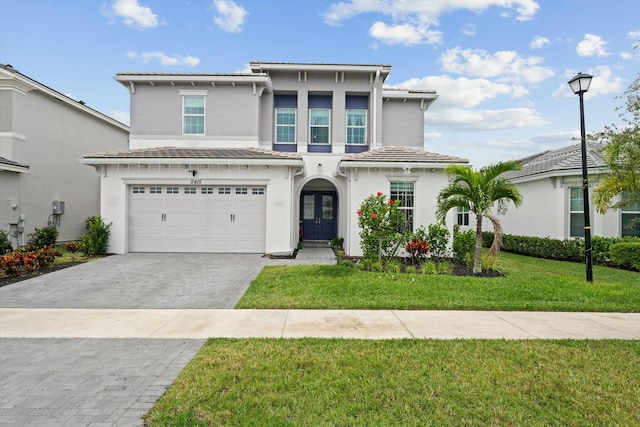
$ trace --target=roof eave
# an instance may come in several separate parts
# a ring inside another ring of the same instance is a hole
[[[400,161],[356,161],[342,160],[338,166],[345,169],[352,168],[358,168],[362,167],[373,168],[371,167],[380,168],[402,168],[409,165],[411,168],[428,169],[443,169],[452,164],[465,164],[469,161],[435,162]]]
[[[258,165],[281,166],[304,166],[303,159],[266,159],[208,158],[177,158],[155,157],[85,157],[79,160],[82,164],[94,166],[105,165],[120,165],[155,164],[159,165],[164,164],[178,165],[187,164],[218,165]]]

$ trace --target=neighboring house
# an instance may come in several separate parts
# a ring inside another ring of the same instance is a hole
[[[131,133],[129,150],[86,154],[83,163],[97,167],[102,178],[102,214],[111,225],[110,251],[116,253],[139,252],[233,252],[291,254],[301,240],[326,241],[343,236],[346,253],[361,255],[356,212],[364,198],[379,191],[401,200],[408,221],[415,227],[435,222],[436,196],[449,180],[442,170],[450,163],[467,163],[467,159],[424,152],[424,113],[437,98],[436,92],[382,88],[391,68],[387,65],[318,64],[251,62],[251,74],[152,73],[118,73],[115,79],[131,92]]]
[[[567,239],[584,237],[582,167],[581,144],[576,144],[564,148],[543,152],[521,160],[524,170],[508,172],[502,176],[510,179],[519,189],[523,197],[523,203],[517,210],[512,204],[505,215],[499,217],[505,233],[509,234]],[[598,145],[587,143],[587,160],[589,187],[589,210],[592,235],[607,237],[617,237],[634,234],[633,230],[623,226],[640,216],[640,210],[637,206],[624,209],[613,209],[603,215],[596,212],[593,206],[593,190],[598,181],[598,177],[606,166],[597,152]],[[486,230],[492,230],[489,224]]]
[[[100,213],[100,180],[95,171],[77,162],[83,153],[94,150],[126,149],[128,145],[128,127],[123,124],[28,77],[8,65],[0,65],[0,229],[9,233],[13,248],[26,244],[33,229],[53,225],[59,229],[59,241],[76,240],[85,230],[85,218]]]

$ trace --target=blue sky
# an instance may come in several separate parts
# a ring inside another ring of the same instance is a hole
[[[625,0],[317,0],[0,0],[0,60],[30,77],[128,124],[129,93],[112,79],[117,72],[246,72],[249,61],[380,64],[393,65],[386,86],[437,90],[440,97],[426,113],[425,144],[426,150],[468,158],[475,167],[569,145],[579,136],[579,104],[566,82],[579,71],[595,75],[584,102],[587,132],[621,121],[615,108],[623,104],[619,97],[640,71],[640,26],[640,0]]]

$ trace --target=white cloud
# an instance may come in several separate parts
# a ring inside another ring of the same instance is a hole
[[[130,123],[130,116],[129,112],[128,112],[116,110],[111,112],[110,117],[124,124],[129,125]]]
[[[233,33],[242,31],[242,26],[248,13],[242,6],[239,6],[231,0],[214,0],[214,7],[218,15],[213,18],[214,23],[220,28],[225,31]]]
[[[146,6],[142,6],[138,4],[138,0],[114,0],[110,9],[103,11],[104,14],[117,16],[123,19],[125,25],[142,30],[157,27],[159,23],[156,14],[152,12],[151,8]]]
[[[635,41],[640,42],[640,30],[636,31],[629,31],[627,35],[628,38]]]
[[[454,129],[458,131],[482,131],[542,126],[549,123],[533,109],[529,108],[513,108],[498,110],[481,110],[459,109],[454,108],[440,111],[431,111],[430,114],[425,115],[425,120],[428,125],[437,129]]]
[[[531,41],[530,48],[533,49],[538,49],[542,48],[545,44],[550,44],[550,40],[548,38],[540,36],[536,36],[532,42]]]
[[[623,60],[628,60],[633,58],[633,55],[631,53],[627,52],[621,52],[620,55]]]
[[[388,25],[379,21],[370,26],[369,33],[372,37],[386,44],[401,44],[410,45],[424,43],[433,44],[441,42],[441,32],[437,31],[431,31],[424,27],[411,25],[407,23],[400,25]]]
[[[592,69],[587,70],[587,74],[594,75],[588,91],[584,94],[585,100],[596,96],[621,93],[624,89],[624,82],[623,78],[614,76],[610,67],[606,66],[598,66]],[[570,87],[567,83],[563,83],[553,92],[552,97],[556,99],[573,97],[577,96],[572,91]],[[568,70],[565,74],[567,81],[578,73],[572,70]]]
[[[447,75],[442,75],[438,76],[428,76],[421,79],[412,79],[398,84],[398,87],[413,89],[435,89],[440,96],[432,108],[436,109],[465,108],[475,107],[481,103],[501,95],[512,95],[517,91],[513,86],[500,83],[496,83],[486,79],[452,78]]]
[[[148,63],[155,59],[159,61],[161,65],[165,66],[182,65],[191,67],[200,64],[200,59],[196,57],[179,55],[169,56],[160,51],[150,52],[143,52],[139,53],[131,51],[126,54],[128,58],[137,60],[142,63]]]
[[[492,55],[483,50],[463,49],[459,47],[445,51],[438,60],[442,65],[442,69],[447,72],[485,78],[497,78],[503,82],[530,83],[538,83],[554,75],[552,70],[540,65],[545,59],[540,57],[521,57],[516,51],[498,51]]]
[[[539,8],[537,0],[459,0],[455,1],[447,0],[406,0],[402,1],[394,0],[346,0],[336,3],[332,3],[324,15],[325,22],[330,25],[339,25],[341,22],[361,14],[370,13],[382,14],[390,17],[391,23],[384,23],[379,21],[373,24],[369,31],[370,35],[388,44],[441,43],[441,32],[434,31],[431,27],[439,26],[439,18],[442,13],[458,10],[469,10],[479,13],[490,7],[498,7],[517,11],[516,20],[525,21],[533,18]]]
[[[577,44],[576,51],[579,56],[587,56],[585,57],[596,56],[601,57],[609,55],[609,53],[606,48],[606,44],[600,36],[590,34],[586,34],[583,40]]]
[[[475,24],[469,23],[460,31],[465,35],[470,36],[475,36],[477,33],[477,27]]]

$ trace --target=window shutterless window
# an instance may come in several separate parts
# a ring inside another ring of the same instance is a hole
[[[404,230],[399,231],[409,230],[413,231],[414,205],[414,182],[390,182],[390,197],[394,202],[399,201],[400,203],[398,207],[404,214],[405,219]]]
[[[469,224],[469,210],[465,208],[458,207],[457,210],[457,224],[463,226],[468,226]]]
[[[309,124],[310,128],[309,139],[309,144],[330,144],[330,131],[331,109],[325,108],[311,108],[309,111]]]
[[[621,234],[623,237],[628,236],[633,236],[640,237],[640,202],[638,201],[631,203],[629,202],[630,198],[628,193],[624,192],[622,195],[622,202],[627,204],[621,209],[621,217],[622,227]]]
[[[185,95],[183,98],[183,134],[194,135],[205,135],[205,96],[190,96]]]
[[[363,109],[346,109],[347,137],[347,144],[354,145],[366,145],[367,114],[367,110]]]
[[[296,128],[297,108],[276,108],[275,114],[276,118],[276,143],[292,144],[296,144]]]
[[[584,226],[583,203],[583,189],[579,187],[569,188],[569,237],[584,237]]]

